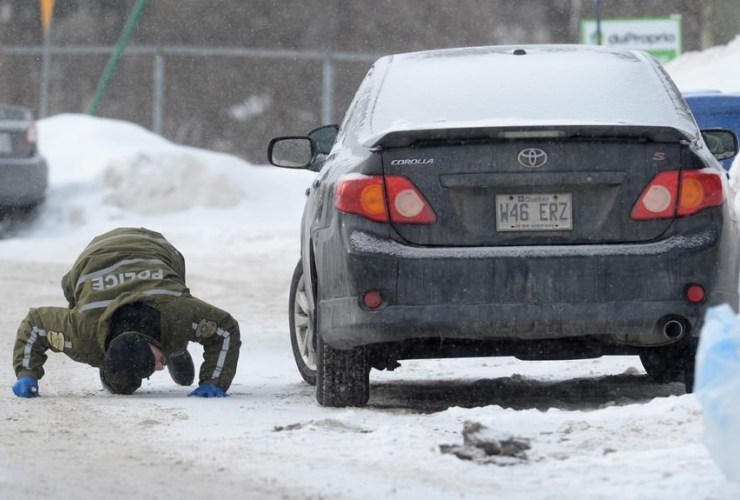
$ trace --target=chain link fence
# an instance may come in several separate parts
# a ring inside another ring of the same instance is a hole
[[[340,120],[357,86],[377,55],[355,53],[232,48],[165,46],[132,46],[127,49],[98,111],[98,115],[137,123],[175,142],[235,154],[255,163],[265,163],[265,147],[270,138],[284,134],[302,134],[315,127]],[[85,113],[94,95],[96,84],[114,48],[105,46],[66,46],[50,48],[49,115],[64,113]],[[39,46],[5,46],[0,49],[0,74],[10,74],[13,78],[0,80],[0,100],[37,109],[38,102],[27,102],[29,97],[40,96],[43,48]]]

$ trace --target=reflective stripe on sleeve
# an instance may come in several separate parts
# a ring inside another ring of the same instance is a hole
[[[230,343],[230,333],[220,328],[216,329],[216,334],[224,338],[221,350],[218,357],[216,367],[211,377],[215,379],[219,377],[223,369],[228,352]],[[197,331],[199,324],[196,323],[192,323],[192,328]]]
[[[46,337],[46,331],[38,328],[34,326],[32,332],[27,341],[24,351],[24,357],[22,363],[23,368],[30,369],[30,360],[32,349],[38,337]]]
[[[108,307],[114,300],[106,300],[102,301],[92,302],[79,307],[79,312],[84,312],[88,310]]]
[[[216,368],[213,373],[212,378],[218,378],[222,371],[228,351],[230,343],[230,333],[219,328],[216,333],[224,338],[222,346],[217,362]]]

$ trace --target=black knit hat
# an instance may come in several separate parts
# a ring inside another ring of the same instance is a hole
[[[155,357],[147,341],[139,332],[129,331],[116,336],[110,343],[105,356],[105,366],[114,376],[132,379],[141,379],[149,377],[155,370]]]

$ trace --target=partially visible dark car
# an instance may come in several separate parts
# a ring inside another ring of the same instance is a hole
[[[40,154],[37,147],[37,135],[36,126],[31,111],[22,107],[0,104],[0,214],[18,209],[26,210],[34,208],[44,201],[48,182],[48,170],[46,161]]]
[[[706,91],[702,92],[684,92],[684,97],[701,129],[723,128],[731,130],[740,138],[740,93],[725,93],[718,91]],[[725,170],[730,171],[733,159],[726,159],[721,162]]]
[[[294,274],[290,297],[290,325],[295,360],[305,381],[315,384],[318,403],[329,406],[363,405],[368,401],[370,369],[394,369],[402,359],[475,356],[513,356],[525,360],[574,359],[614,355],[639,355],[648,374],[661,382],[684,381],[691,391],[696,344],[707,306],[726,303],[738,310],[739,236],[734,205],[727,202],[728,180],[718,160],[737,154],[737,136],[726,130],[700,131],[680,94],[661,65],[645,53],[584,46],[525,46],[464,48],[386,56],[376,62],[360,86],[340,128],[325,126],[304,137],[275,138],[267,153],[273,165],[319,171],[309,191],[302,222],[302,255]]]

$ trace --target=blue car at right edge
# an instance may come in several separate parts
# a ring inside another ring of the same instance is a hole
[[[720,91],[703,91],[701,92],[685,92],[683,95],[692,112],[701,130],[720,128],[732,130],[740,138],[740,93],[724,93]],[[723,167],[726,171],[730,170],[733,160],[729,158],[721,161]]]

